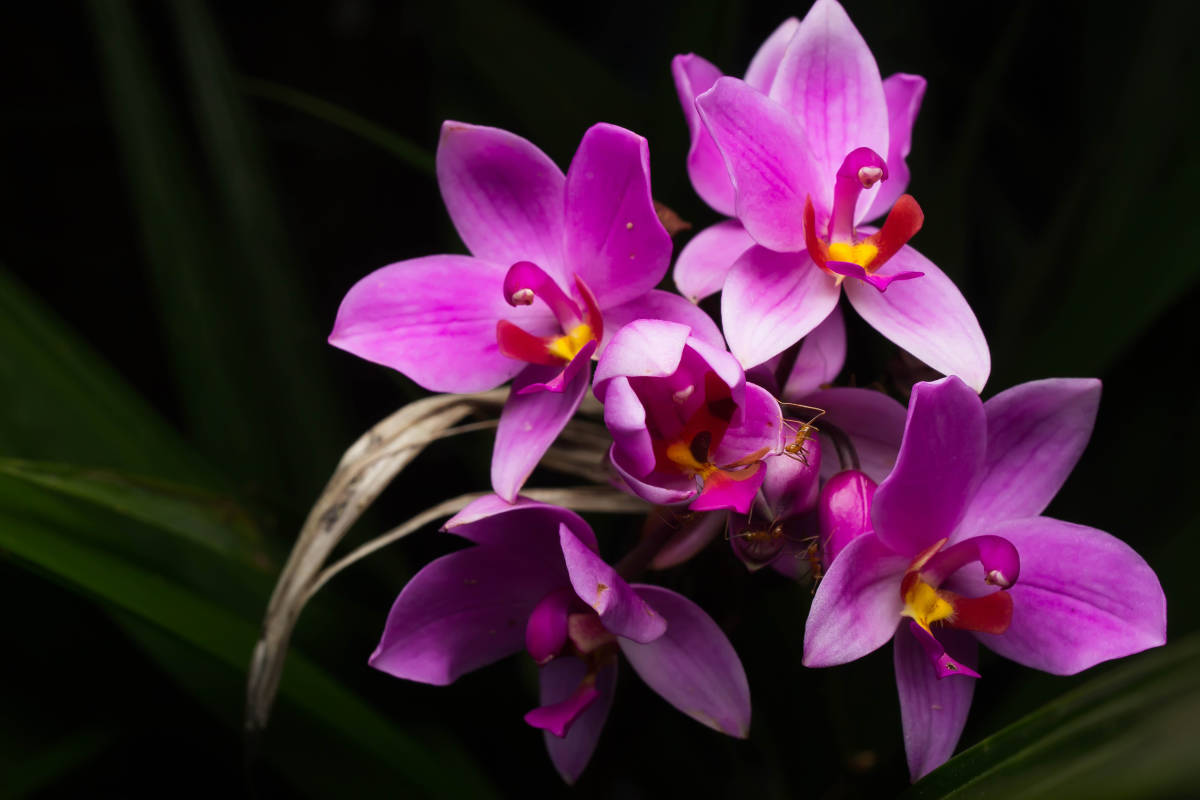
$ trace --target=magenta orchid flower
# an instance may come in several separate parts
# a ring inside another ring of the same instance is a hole
[[[525,649],[540,666],[540,706],[525,715],[526,723],[544,730],[548,753],[563,779],[572,784],[589,762],[608,714],[616,684],[618,654],[622,654],[642,680],[674,707],[713,729],[744,739],[750,723],[750,694],[743,667],[728,639],[712,619],[691,601],[665,588],[629,583],[599,557],[594,532],[578,515],[564,509],[519,498],[513,505],[491,495],[476,501],[450,520],[444,528],[476,545],[435,560],[415,575],[396,599],[370,665],[394,676],[436,685],[447,685],[462,675]]]
[[[890,101],[872,54],[836,0],[819,0],[789,39],[768,92],[735,78],[719,77],[695,101],[697,111],[722,156],[732,184],[736,216],[756,245],[741,253],[722,282],[722,321],[731,352],[748,368],[770,359],[814,329],[835,307],[843,291],[860,315],[884,336],[940,372],[958,375],[979,391],[990,373],[990,354],[976,318],[957,288],[934,264],[906,244],[924,220],[915,200],[890,188],[891,178],[907,179],[902,157],[890,156],[893,133],[905,153],[920,91]],[[885,209],[875,207],[880,197],[893,208],[880,230],[859,227],[863,221]]]
[[[638,320],[618,331],[597,366],[594,392],[604,406],[604,419],[614,441],[609,454],[613,465],[633,493],[657,505],[689,503],[692,511],[733,508],[745,514],[764,479],[762,459],[781,450],[781,416],[778,404],[768,392],[746,381],[742,368],[729,353],[698,337],[686,325],[660,320]]]
[[[738,216],[735,188],[717,145],[696,109],[695,99],[711,88],[724,74],[707,60],[692,53],[673,58],[672,72],[690,134],[688,170],[694,189],[713,209],[727,216]],[[795,80],[795,70],[822,66],[808,53],[827,43],[841,47],[845,39],[860,38],[852,26],[836,17],[841,8],[830,9],[817,2],[802,22],[792,17],[784,21],[762,44],[745,72],[744,81],[751,88],[766,95],[771,93],[787,54],[791,56],[783,80]],[[886,137],[875,136],[876,145],[886,143],[886,159],[891,171],[890,181],[875,191],[864,219],[873,219],[882,215],[903,194],[910,176],[905,160],[910,150],[912,128],[927,85],[921,76],[897,73],[881,82],[886,108]],[[676,284],[684,295],[697,301],[720,290],[735,260],[756,242],[738,219],[724,221],[697,234],[680,253],[674,272]],[[832,97],[838,110],[856,104],[856,96]],[[851,55],[861,57],[865,46],[851,41]],[[859,116],[875,134],[875,117],[864,114]],[[788,51],[798,34],[805,37],[793,52]]]
[[[522,137],[495,128],[445,122],[437,153],[438,184],[452,221],[472,255],[435,255],[399,262],[373,272],[353,286],[341,304],[330,340],[336,347],[398,370],[432,392],[471,392],[491,389],[513,378],[513,392],[501,416],[492,463],[492,484],[496,492],[510,501],[585,397],[590,375],[588,362],[604,347],[605,337],[630,320],[645,317],[677,319],[693,327],[697,336],[724,345],[714,323],[683,298],[653,289],[667,271],[672,244],[655,211],[650,189],[648,146],[644,138],[614,125],[598,124],[587,130],[565,176],[545,154]]]
[[[952,377],[914,387],[896,466],[870,498],[865,492],[857,504],[870,503],[870,532],[849,529],[863,514],[850,503],[842,517],[841,548],[816,591],[806,628],[804,663],[811,667],[832,666],[857,659],[895,638],[894,659],[909,768],[914,781],[942,763],[952,754],[964,726],[973,693],[978,642],[1023,665],[1057,674],[1073,674],[1098,663],[1164,644],[1166,632],[1166,599],[1154,572],[1134,550],[1104,531],[1040,516],[1081,455],[1093,427],[1100,391],[1098,380],[1054,379],[1021,384],[983,403],[964,382]]]

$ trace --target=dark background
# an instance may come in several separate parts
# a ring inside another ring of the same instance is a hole
[[[700,228],[718,219],[692,192],[685,171],[687,135],[668,69],[673,54],[694,51],[739,76],[763,37],[806,6],[778,3],[390,3],[361,0],[301,4],[92,2],[6,9],[0,41],[0,289],[0,453],[8,457],[97,467],[201,488],[233,506],[262,555],[255,567],[223,565],[210,554],[167,545],[137,521],[3,479],[4,524],[53,519],[59,530],[81,532],[93,554],[75,574],[17,548],[0,548],[3,698],[0,702],[0,793],[350,793],[410,791],[415,756],[389,744],[392,730],[432,748],[421,768],[450,773],[470,761],[500,795],[564,793],[535,732],[520,721],[535,699],[533,666],[515,658],[441,689],[400,682],[365,667],[393,597],[410,574],[450,544],[426,532],[338,577],[304,612],[296,643],[332,679],[357,694],[370,719],[345,713],[342,728],[315,721],[300,702],[283,701],[261,747],[247,760],[239,733],[244,659],[275,575],[314,496],[353,437],[422,391],[408,381],[324,344],[342,293],[370,270],[407,257],[462,250],[442,207],[430,166],[442,119],[506,127],[532,140],[565,168],[584,129],[603,119],[649,137],[655,196]],[[1193,4],[846,4],[885,74],[913,71],[930,81],[909,161],[927,224],[913,243],[958,282],[990,339],[994,366],[986,397],[1017,382],[1049,376],[1100,376],[1106,385],[1094,441],[1049,513],[1110,531],[1146,555],[1167,590],[1171,641],[1197,630],[1200,600],[1196,584],[1199,421],[1195,412],[1197,127],[1200,62],[1193,41],[1200,17]],[[756,715],[749,742],[725,739],[675,713],[625,670],[612,716],[577,796],[878,796],[907,786],[889,649],[840,670],[806,671],[798,664],[810,589],[770,574],[749,575],[718,545],[689,565],[660,577],[704,606],[728,632],[748,669]],[[488,434],[426,452],[350,536],[356,543],[444,497],[487,487]],[[236,631],[212,625],[208,650],[102,588],[124,582],[110,557],[163,577],[242,621]],[[1090,677],[1052,678],[985,655],[965,747]],[[865,384],[883,375],[890,346],[854,318],[848,375]],[[636,520],[599,520],[606,555],[617,556],[635,540]],[[124,388],[99,394],[83,373]],[[1195,786],[1195,768],[1172,786]]]

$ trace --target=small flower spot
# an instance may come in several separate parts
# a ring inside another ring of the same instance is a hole
[[[634,226],[634,224],[632,221],[628,221],[625,226],[627,230],[632,230]]]

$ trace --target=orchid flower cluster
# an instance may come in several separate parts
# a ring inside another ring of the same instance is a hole
[[[423,567],[398,595],[370,665],[398,677],[439,685],[524,649],[539,667],[541,700],[524,721],[543,731],[552,763],[569,783],[586,768],[610,709],[621,660],[669,704],[720,733],[745,738],[751,723],[750,687],[742,664],[723,630],[695,602],[603,561],[595,532],[576,512],[521,497],[523,484],[591,392],[603,407],[612,484],[644,500],[652,517],[674,508],[678,528],[654,555],[650,567],[677,566],[722,536],[751,571],[767,566],[815,586],[804,634],[803,667],[830,667],[853,661],[892,641],[905,748],[914,781],[950,758],[963,729],[977,679],[979,644],[1031,668],[1063,675],[1165,643],[1165,598],[1155,574],[1133,550],[1106,532],[1041,515],[1082,455],[1097,413],[1101,384],[1093,379],[1048,379],[1019,385],[981,401],[991,362],[986,340],[966,299],[938,267],[908,244],[925,219],[906,187],[912,130],[926,86],[922,77],[900,73],[883,79],[867,45],[837,0],[819,0],[802,20],[788,19],[764,42],[740,80],[695,54],[676,56],[671,66],[691,141],[686,167],[698,196],[728,219],[694,235],[674,261],[675,293],[658,289],[671,265],[673,243],[652,198],[648,141],[630,131],[602,122],[586,131],[565,174],[535,145],[511,132],[446,121],[435,161],[446,208],[470,255],[431,255],[386,266],[362,279],[344,298],[330,340],[337,347],[396,370],[434,392],[477,392],[512,383],[496,434],[490,474],[493,492],[452,518],[443,529],[472,543]],[[847,354],[842,295],[870,327],[945,378],[912,386],[905,406],[880,390],[835,385]],[[720,292],[720,327],[697,302]]]

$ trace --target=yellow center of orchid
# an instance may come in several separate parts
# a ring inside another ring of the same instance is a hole
[[[905,607],[900,615],[912,618],[928,632],[932,623],[948,619],[954,615],[954,608],[952,604],[939,594],[935,588],[918,578],[912,584],[904,594]]]
[[[585,323],[580,323],[565,334],[554,339],[546,345],[547,351],[569,363],[577,355],[582,348],[595,338],[591,327]]]
[[[702,478],[706,478],[718,468],[710,462],[700,462],[693,453],[692,444],[684,441],[676,441],[667,447],[666,452],[667,458],[672,462],[682,468],[698,475]]]
[[[879,251],[878,247],[868,242],[864,242],[857,244],[852,244],[844,242],[833,242],[828,245],[829,260],[853,263],[866,269],[876,257]]]

